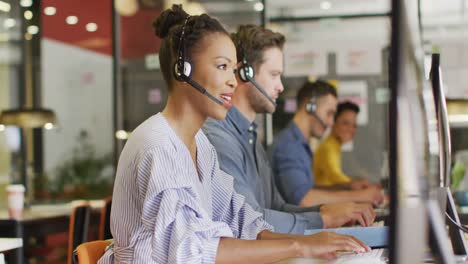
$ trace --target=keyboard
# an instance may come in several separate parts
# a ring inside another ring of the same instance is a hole
[[[364,253],[348,253],[350,252],[342,253],[338,253],[336,259],[331,261],[321,259],[311,258],[313,259],[299,258],[285,260],[275,264],[384,264],[388,263],[387,249],[375,249],[371,251]]]
[[[363,253],[340,253],[337,259],[330,263],[337,264],[383,264],[388,263],[388,260],[387,256],[384,256],[384,249],[374,249],[369,252]]]

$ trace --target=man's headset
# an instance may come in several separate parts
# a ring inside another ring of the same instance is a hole
[[[189,15],[185,20],[180,37],[176,60],[173,73],[176,80],[186,82],[193,87],[216,103],[220,105],[224,106],[223,102],[211,94],[204,88],[196,82],[191,78],[192,68],[193,68],[190,62],[186,60],[185,53],[185,45],[184,40],[185,28],[190,17]]]
[[[272,99],[260,85],[255,81],[254,76],[255,76],[254,69],[248,62],[245,56],[245,53],[243,53],[243,58],[240,66],[238,70],[240,80],[244,82],[250,82],[275,106],[276,106],[276,102]]]
[[[306,112],[315,117],[324,128],[326,128],[328,127],[326,123],[320,118],[316,112],[318,107],[317,104],[317,98],[314,96],[312,96],[310,100],[306,105]]]

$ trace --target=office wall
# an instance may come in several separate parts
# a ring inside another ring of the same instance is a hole
[[[61,42],[45,38],[42,42],[42,104],[55,111],[58,119],[58,128],[44,133],[44,167],[46,172],[52,175],[54,169],[72,156],[74,148],[78,147],[78,137],[82,131],[86,131],[92,144],[96,149],[98,155],[110,154],[113,149],[113,127],[112,104],[113,99],[112,84],[112,57],[106,54],[99,53]]]
[[[51,16],[41,12],[41,100],[42,106],[54,110],[58,120],[58,128],[43,131],[44,172],[51,177],[55,176],[57,167],[72,159],[75,150],[81,146],[83,142],[79,140],[80,135],[86,134],[89,145],[94,149],[97,157],[113,153],[113,141],[114,137],[113,124],[112,52],[112,9],[111,0],[84,0],[80,1],[68,0],[42,0],[41,5],[41,11],[50,5],[56,8],[57,12]],[[68,16],[75,15],[77,20],[75,24],[67,22]],[[90,22],[96,25],[95,30],[89,30]]]

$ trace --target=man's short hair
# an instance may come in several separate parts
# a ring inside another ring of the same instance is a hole
[[[343,112],[347,111],[351,111],[357,114],[359,113],[360,109],[358,105],[350,101],[345,101],[338,104],[336,113],[335,114],[335,121]]]
[[[263,52],[270,48],[277,48],[282,50],[285,42],[285,37],[280,33],[262,27],[257,25],[250,25],[248,24],[239,26],[237,32],[231,34],[231,38],[235,44],[237,55],[237,59],[240,63],[244,57],[249,64],[257,70],[258,68],[264,61]]]
[[[331,95],[337,98],[337,94],[336,89],[334,86],[329,83],[325,81],[318,80],[314,82],[308,82],[304,83],[300,90],[298,91],[296,99],[297,99],[298,108],[310,101],[311,98],[314,97],[317,99],[329,95]]]

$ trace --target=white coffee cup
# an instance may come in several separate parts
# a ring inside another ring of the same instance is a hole
[[[8,209],[10,217],[16,219],[21,218],[23,213],[24,203],[24,197],[25,189],[24,185],[18,184],[14,184],[12,185],[8,185],[6,189],[7,190],[8,200]]]

